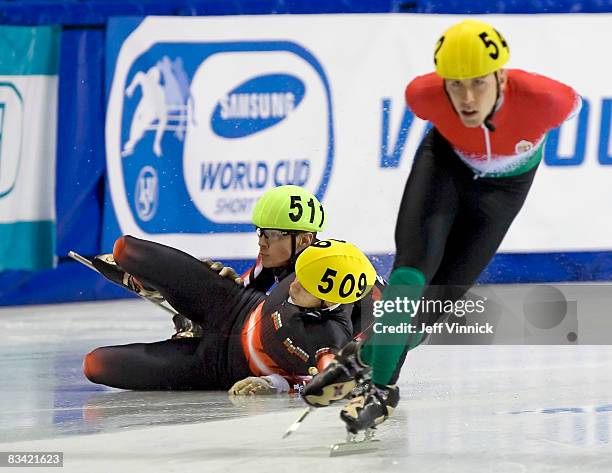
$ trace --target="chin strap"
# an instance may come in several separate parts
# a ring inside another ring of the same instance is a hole
[[[495,71],[496,87],[496,99],[493,106],[491,110],[485,119],[483,124],[489,131],[493,132],[497,129],[491,122],[495,113],[497,110],[500,101],[501,95],[501,88],[498,73],[499,72]]]
[[[290,234],[291,240],[291,255],[288,260],[288,261],[284,266],[277,268],[272,268],[273,273],[277,281],[277,282],[281,280],[286,276],[291,273],[295,271],[295,264],[298,256],[297,249],[297,234]]]
[[[293,233],[291,235],[290,233],[291,241],[291,255],[289,259],[289,265],[294,268],[297,257],[297,235]]]

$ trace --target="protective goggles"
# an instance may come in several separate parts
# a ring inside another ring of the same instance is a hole
[[[273,229],[263,229],[256,226],[256,233],[259,238],[263,237],[269,242],[277,241],[287,236],[293,234],[298,233],[293,231],[288,231]]]

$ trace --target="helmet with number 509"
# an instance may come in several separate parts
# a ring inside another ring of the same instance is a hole
[[[364,297],[375,283],[376,277],[376,271],[366,256],[352,244],[337,240],[321,240],[304,249],[296,261],[295,270],[297,280],[311,295],[328,302],[345,304],[355,302]]]
[[[434,53],[434,60],[436,72],[439,76],[445,79],[458,80],[469,79],[488,75],[502,68],[508,61],[510,56],[507,42],[501,34],[491,25],[481,21],[469,19],[460,22],[452,26],[444,32],[437,42]]]
[[[325,220],[324,208],[317,197],[302,187],[293,185],[285,185],[270,189],[257,201],[252,214],[252,223],[258,227],[265,229],[277,229],[291,231],[318,232],[322,230]]]

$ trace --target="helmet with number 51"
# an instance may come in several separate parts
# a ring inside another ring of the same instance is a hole
[[[278,268],[289,265],[293,265],[299,253],[315,241],[317,232],[323,229],[325,222],[325,214],[323,206],[314,195],[302,187],[293,185],[285,185],[270,189],[257,201],[252,214],[252,222],[256,226],[259,242],[261,263],[266,268]]]

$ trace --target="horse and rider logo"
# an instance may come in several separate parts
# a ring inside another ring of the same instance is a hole
[[[127,157],[133,154],[136,146],[141,140],[146,132],[151,131],[155,133],[152,150],[154,155],[158,157],[163,157],[162,139],[165,132],[174,132],[174,136],[180,141],[184,141],[188,121],[192,119],[192,112],[193,102],[191,98],[189,87],[189,80],[185,71],[180,57],[172,61],[168,56],[164,56],[156,64],[145,71],[138,71],[124,91],[128,99],[133,97],[136,89],[140,87],[141,95],[132,118],[129,133],[129,137],[122,147],[121,156]]]
[[[106,121],[107,152],[109,187],[118,224],[125,232],[142,230],[149,234],[200,235],[213,232],[250,232],[252,207],[262,193],[272,187],[285,184],[302,185],[321,196],[325,191],[333,163],[334,139],[331,94],[323,68],[312,54],[297,44],[286,42],[156,42],[143,52],[132,56],[131,35],[119,49],[124,51],[112,74]]]

